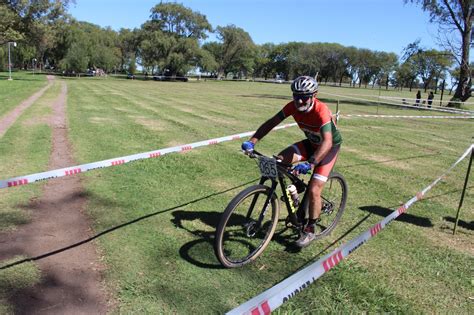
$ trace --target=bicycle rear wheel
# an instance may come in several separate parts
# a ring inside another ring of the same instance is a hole
[[[233,198],[223,213],[216,232],[215,243],[215,253],[222,265],[228,268],[240,267],[256,259],[263,251],[270,241],[273,235],[278,221],[279,213],[279,203],[275,193],[270,197],[270,187],[263,185],[256,185],[247,188]]]
[[[330,175],[325,185],[321,195],[322,207],[320,217],[320,221],[316,223],[319,228],[316,229],[315,239],[320,239],[330,234],[341,218],[344,211],[347,198],[348,190],[347,184],[343,176],[339,173],[333,172]]]

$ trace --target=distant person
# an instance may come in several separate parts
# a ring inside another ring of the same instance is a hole
[[[421,92],[419,89],[416,95],[415,107],[416,106],[420,106]]]
[[[431,108],[434,97],[434,93],[431,91],[428,96],[427,102],[428,106],[428,108]]]

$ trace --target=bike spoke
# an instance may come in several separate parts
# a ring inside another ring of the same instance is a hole
[[[272,211],[264,211],[265,205],[268,197],[265,193],[260,193],[250,195],[241,201],[234,209],[227,222],[223,235],[222,245],[224,254],[229,261],[237,263],[249,259],[264,243],[272,226]],[[268,210],[272,206],[267,206]],[[252,211],[248,210],[252,207]]]
[[[342,203],[344,196],[344,187],[340,179],[336,177],[334,178],[329,178],[329,179],[324,188],[322,196],[322,207],[321,211],[320,220],[317,224],[319,228],[318,230],[320,234],[326,233],[333,229],[337,223],[338,217],[338,213]]]

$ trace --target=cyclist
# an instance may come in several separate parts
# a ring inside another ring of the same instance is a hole
[[[342,140],[341,136],[332,118],[332,114],[327,105],[317,99],[318,84],[314,78],[307,76],[300,76],[293,81],[291,85],[294,100],[287,104],[274,116],[261,125],[250,139],[242,143],[242,149],[247,152],[252,151],[256,143],[269,133],[276,126],[289,116],[293,116],[299,127],[306,134],[306,139],[291,145],[279,153],[278,157],[286,163],[304,162],[295,166],[293,171],[298,174],[306,174],[314,169],[308,186],[309,192],[309,219],[306,226],[304,226],[296,245],[301,248],[307,246],[315,237],[315,228],[321,212],[321,192],[336,161]]]

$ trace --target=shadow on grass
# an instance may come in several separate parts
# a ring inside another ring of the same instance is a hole
[[[199,239],[191,241],[183,245],[180,249],[180,256],[187,261],[192,264],[199,267],[209,269],[225,269],[220,263],[215,263],[217,259],[214,253],[215,230],[216,230],[223,212],[188,211],[180,210],[173,212],[174,219],[172,221],[176,227],[183,229],[199,238]],[[291,228],[284,227],[283,229],[276,231],[271,240],[277,242],[285,247],[285,251],[290,252],[299,252],[298,248],[294,245],[294,241],[297,239],[298,233],[295,229],[291,235],[282,235]],[[212,228],[212,231],[192,230],[184,226],[183,221],[194,221],[199,220],[203,223]],[[279,227],[283,225],[283,220],[280,220]],[[245,221],[245,217],[241,216],[242,221]],[[234,214],[234,220],[238,218]]]
[[[19,77],[15,77],[13,74],[12,76],[12,80],[14,81],[31,82],[42,82],[42,80],[31,78]],[[0,76],[0,81],[9,79],[8,78],[8,76]]]
[[[214,256],[210,257],[209,253],[214,253],[214,242],[215,230],[219,222],[222,212],[188,211],[180,210],[173,213],[174,218],[172,221],[176,227],[181,228],[196,236],[200,237],[200,239],[194,240],[183,245],[180,249],[180,256],[187,261],[196,266],[209,269],[225,269],[220,263],[211,263],[205,261],[214,261],[218,258]],[[291,253],[299,253],[302,249],[296,246],[295,243],[299,236],[298,228],[284,226],[284,220],[280,220],[271,241],[276,242],[285,247],[284,251]],[[343,240],[372,215],[368,214],[353,226],[346,231],[338,238],[309,260],[313,262],[314,259],[320,256],[328,250],[336,245]],[[183,221],[193,221],[198,219],[203,223],[213,228],[212,232],[197,230],[191,230],[183,225]],[[207,249],[202,249],[204,245]],[[244,221],[245,219],[242,215]]]
[[[176,227],[182,229],[200,238],[184,244],[180,249],[179,253],[182,258],[192,264],[202,268],[213,269],[220,269],[224,268],[216,261],[213,248],[215,229],[216,229],[222,214],[222,211],[205,211],[179,210],[172,213],[173,217],[172,222]],[[198,220],[208,226],[212,227],[212,231],[193,230],[189,228],[185,227],[184,221],[195,221]],[[205,247],[205,250],[200,250],[198,249]]]
[[[398,221],[404,222],[416,225],[422,227],[432,227],[434,226],[429,219],[421,217],[416,216],[409,213],[405,213],[397,218]],[[382,217],[386,217],[391,214],[394,210],[387,208],[375,205],[371,206],[363,206],[358,209],[378,215]]]
[[[459,218],[458,225],[458,226],[463,228],[466,229],[470,230],[474,230],[474,221],[467,222],[460,219]],[[454,217],[443,217],[444,220],[450,222],[454,224],[456,220]],[[461,211],[462,213],[462,210]]]
[[[255,182],[258,179],[253,179],[253,180],[231,188],[199,198],[195,199],[173,207],[148,214],[118,225],[105,230],[91,237],[61,248],[36,256],[23,259],[1,266],[0,265],[0,270],[6,269],[21,264],[28,262],[35,261],[46,258],[50,256],[58,254],[81,245],[85,244],[114,231],[125,227],[130,225],[155,216],[164,213],[179,209],[192,204],[208,199],[245,186]],[[86,196],[91,196],[91,193],[86,193]],[[71,197],[65,197],[68,198],[73,198]]]

